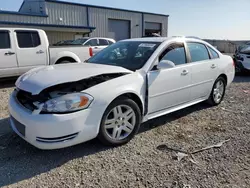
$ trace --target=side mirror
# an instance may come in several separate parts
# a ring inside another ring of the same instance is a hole
[[[171,61],[167,60],[163,60],[159,62],[157,66],[157,68],[158,70],[163,69],[167,69],[175,67],[175,64]]]

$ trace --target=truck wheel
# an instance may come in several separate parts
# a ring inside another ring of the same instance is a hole
[[[72,62],[65,60],[63,61],[62,61],[56,64],[63,64],[72,63]]]

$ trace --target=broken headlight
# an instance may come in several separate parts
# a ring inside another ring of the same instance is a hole
[[[68,94],[55,98],[51,99],[44,103],[43,110],[41,111],[48,113],[64,113],[73,112],[85,109],[89,107],[94,98],[91,96],[85,93],[71,93],[73,94]]]

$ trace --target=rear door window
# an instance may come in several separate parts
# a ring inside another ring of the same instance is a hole
[[[38,46],[41,45],[40,37],[39,36],[38,32],[34,31],[16,31],[18,43],[19,48],[33,48]]]
[[[88,41],[85,45],[86,45],[89,46],[87,45],[92,46],[98,46],[98,42],[97,39],[92,39]]]
[[[114,42],[110,40],[108,40],[109,45],[114,44]]]
[[[198,43],[188,42],[187,44],[191,57],[191,62],[196,62],[208,60],[210,59],[208,51],[205,45],[200,43]]]
[[[9,49],[11,47],[10,40],[9,31],[0,31],[0,49]]]
[[[103,39],[99,39],[99,45],[102,46],[108,46],[109,44],[107,40]]]

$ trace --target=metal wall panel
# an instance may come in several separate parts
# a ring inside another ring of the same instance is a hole
[[[49,31],[45,31],[48,37],[49,42],[51,45],[63,40],[73,40],[76,34],[77,33],[65,32],[57,32]]]
[[[43,24],[64,25],[85,26],[87,26],[87,18],[86,7],[72,5],[68,5],[56,3],[46,3],[47,5],[48,17],[28,16],[21,15],[7,14],[0,14],[0,21],[5,21],[23,23],[32,23]]]
[[[168,35],[168,17],[166,16],[161,16],[148,14],[144,14],[144,22],[148,22],[161,23],[162,25],[162,35],[163,37],[167,37]]]
[[[113,10],[97,8],[89,7],[89,13],[90,25],[96,27],[96,30],[91,33],[91,36],[96,37],[107,37],[109,36],[108,31],[108,20],[111,19],[125,20],[130,21],[131,25],[130,24],[131,31],[131,35],[130,33],[131,38],[141,37],[142,35],[142,15],[141,13],[137,13],[122,11]]]
[[[86,7],[82,6],[71,5],[65,4],[56,3],[46,2],[47,10],[49,16],[47,20],[48,25],[49,24],[68,25],[83,26],[87,26],[87,12]],[[62,20],[59,19],[62,18]]]
[[[21,23],[33,23],[46,24],[47,22],[47,17],[30,16],[19,15],[9,14],[0,14],[0,21],[14,22]]]

